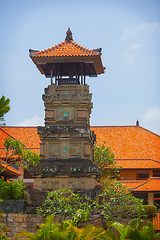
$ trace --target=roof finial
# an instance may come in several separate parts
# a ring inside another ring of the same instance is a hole
[[[139,127],[139,121],[137,119],[136,124],[136,126]]]
[[[70,27],[69,27],[66,33],[66,37],[65,40],[69,42],[69,41],[73,40],[72,35],[72,31],[71,33]]]

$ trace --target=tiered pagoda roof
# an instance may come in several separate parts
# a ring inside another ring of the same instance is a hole
[[[71,29],[68,29],[65,41],[62,42],[50,48],[41,51],[29,50],[31,58],[41,73],[45,75],[46,77],[50,77],[51,75],[51,68],[53,76],[58,74],[58,71],[56,65],[59,64],[67,64],[71,63],[78,64],[83,64],[85,73],[83,73],[87,76],[95,76],[97,75],[105,72],[101,59],[101,48],[92,50],[86,48],[80,45],[73,41]],[[66,76],[69,73],[65,71],[67,70],[61,70],[62,75]]]

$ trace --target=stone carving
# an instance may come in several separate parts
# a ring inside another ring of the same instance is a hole
[[[70,107],[61,107],[58,111],[57,118],[56,116],[57,119],[55,120],[60,121],[70,121],[74,119],[74,112],[72,108]]]
[[[57,190],[59,187],[59,183],[54,181],[42,181],[42,190]]]
[[[77,113],[77,117],[80,118],[87,118],[88,116],[88,114],[86,110],[78,110]]]
[[[85,182],[79,181],[74,181],[72,182],[68,182],[68,187],[73,190],[85,190]]]
[[[81,154],[81,144],[70,144],[70,156],[79,156],[80,158]]]
[[[46,110],[45,113],[45,117],[48,118],[54,118],[54,110]]]
[[[59,156],[60,154],[60,144],[58,143],[50,143],[49,146],[49,155],[52,156]]]

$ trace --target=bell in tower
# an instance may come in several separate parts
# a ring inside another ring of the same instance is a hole
[[[43,98],[45,109],[45,127],[38,127],[38,133],[41,139],[40,150],[41,159],[38,165],[30,168],[30,172],[34,179],[34,188],[44,192],[55,190],[59,188],[69,188],[75,191],[86,192],[91,195],[93,195],[98,184],[99,172],[97,167],[93,163],[94,153],[93,146],[94,148],[95,135],[90,129],[90,116],[93,105],[91,101],[92,95],[89,91],[89,87],[86,83],[86,77],[96,76],[99,74],[104,73],[104,68],[101,61],[101,49],[94,50],[90,50],[81,46],[73,41],[71,29],[69,28],[66,34],[65,41],[46,50],[38,51],[30,50],[30,57],[42,74],[51,79],[51,83],[45,90]]]

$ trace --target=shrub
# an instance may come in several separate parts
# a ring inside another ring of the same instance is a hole
[[[16,200],[26,199],[26,197],[25,184],[21,181],[13,181],[9,182],[3,181],[1,178],[0,180],[0,199],[4,199],[9,200],[9,199]]]
[[[44,203],[38,208],[37,209],[37,213],[43,217],[45,217],[51,214],[57,215],[61,215],[64,219],[68,218],[71,219],[76,225],[80,220],[86,221],[90,219],[90,212],[92,212],[93,202],[89,197],[84,197],[82,198],[79,193],[74,193],[69,189],[58,189],[60,190],[56,191],[49,192],[47,197]]]
[[[155,216],[156,214],[157,209],[155,205],[143,205],[143,206],[145,213],[148,217],[149,218],[151,218]]]
[[[106,220],[113,221],[118,219],[119,221],[123,218],[131,218],[138,217],[138,211],[141,206],[142,210],[142,214],[143,212],[142,202],[141,200],[134,197],[125,186],[123,186],[120,182],[116,181],[111,182],[109,181],[104,181],[104,183],[102,191],[100,195],[100,200],[99,207],[102,211],[102,214]]]

